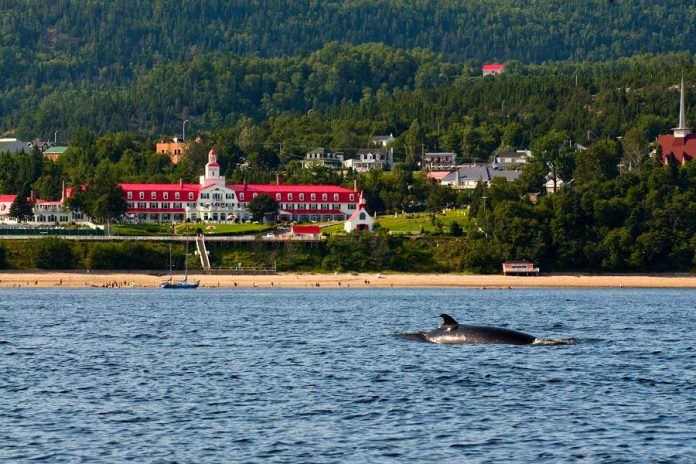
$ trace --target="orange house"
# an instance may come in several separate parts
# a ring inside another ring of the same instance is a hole
[[[172,142],[160,142],[156,144],[156,152],[162,154],[167,154],[173,164],[177,164],[184,152],[188,144],[175,138]]]

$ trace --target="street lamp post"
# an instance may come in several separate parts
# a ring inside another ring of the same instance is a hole
[[[187,119],[183,121],[182,128],[182,141],[186,141],[185,130],[186,122],[187,124],[190,120]]]

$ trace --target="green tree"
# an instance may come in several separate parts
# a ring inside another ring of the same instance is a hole
[[[574,155],[575,149],[565,133],[557,131],[552,131],[535,140],[532,146],[532,156],[531,163],[543,166],[548,169],[550,179],[553,183],[553,192],[557,191],[557,186],[559,179],[565,182],[570,181],[574,166]]]
[[[262,193],[252,198],[248,205],[248,208],[252,215],[252,219],[255,221],[263,221],[265,222],[279,213],[279,205],[271,197],[268,193]]]
[[[9,216],[20,222],[25,221],[33,216],[31,200],[31,189],[28,182],[25,182],[13,201],[10,207]]]
[[[76,267],[77,263],[77,257],[73,250],[70,242],[66,240],[50,237],[36,240],[32,242],[31,251],[31,262],[36,268],[45,269],[71,269]]]
[[[618,173],[618,167],[621,157],[616,143],[608,140],[603,140],[594,144],[584,151],[578,152],[576,160],[576,168],[574,174],[575,181],[580,185],[584,185],[593,182],[602,182],[614,178]]]

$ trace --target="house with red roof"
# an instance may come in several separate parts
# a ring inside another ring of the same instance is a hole
[[[503,74],[505,70],[503,64],[484,64],[482,68],[482,73],[485,78],[485,76],[494,75],[499,75]]]
[[[662,163],[667,164],[671,156],[679,163],[682,164],[695,158],[696,156],[696,134],[692,134],[690,129],[686,127],[685,107],[684,96],[684,81],[682,76],[680,95],[679,126],[672,129],[674,134],[662,134],[657,136],[657,144],[661,149]]]
[[[347,232],[351,232],[355,230],[362,231],[374,231],[374,221],[367,211],[365,204],[361,197],[361,200],[357,210],[344,222],[344,230]]]
[[[8,219],[9,215],[10,208],[15,199],[16,195],[0,195],[0,220]]]

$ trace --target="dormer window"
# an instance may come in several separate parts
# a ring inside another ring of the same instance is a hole
[[[302,193],[299,194],[299,199],[300,201],[304,201],[304,194]]]
[[[351,202],[355,200],[355,196],[354,194],[350,194],[349,197],[349,199]]]
[[[139,192],[139,199],[143,200],[144,198],[145,200],[145,193],[143,192]]]
[[[157,193],[155,192],[151,192],[151,199],[153,200],[157,199]]]
[[[293,195],[294,194],[290,193],[288,195],[288,201],[292,201],[293,199]]]
[[[180,199],[180,192],[175,192],[175,199],[178,200]]]
[[[242,193],[239,193],[239,200],[242,201],[244,200],[244,195],[246,194]]]
[[[164,200],[168,200],[168,192],[164,192],[163,194],[163,198]]]
[[[276,195],[276,201],[281,201],[281,195],[282,194],[278,193]]]
[[[324,193],[323,195],[322,193],[322,199],[323,201],[327,201],[328,199],[328,194]]]
[[[334,194],[334,201],[339,201],[339,194],[335,193],[337,194]]]
[[[314,193],[312,193],[310,197],[312,201],[315,201],[316,199],[316,194]]]
[[[127,191],[127,197],[129,200],[132,199],[133,195],[133,193],[129,191],[128,193]]]
[[[252,198],[256,198],[258,195],[257,193],[253,193]]]
[[[194,194],[193,192],[189,192],[189,200],[193,200],[194,198]]]

